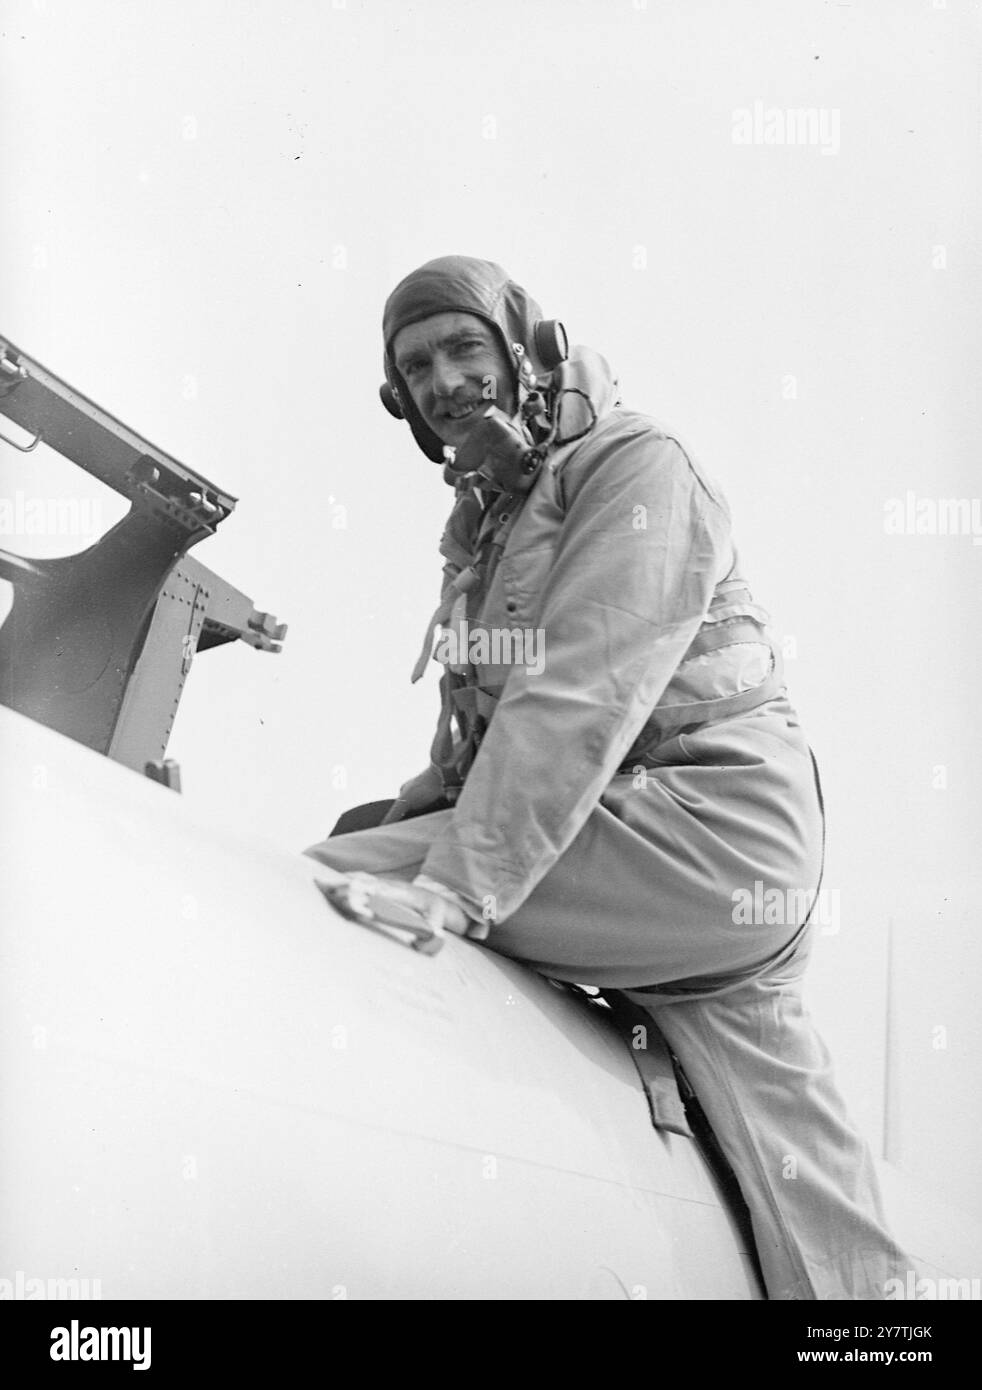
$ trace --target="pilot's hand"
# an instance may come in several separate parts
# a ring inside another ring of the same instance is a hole
[[[395,801],[380,823],[384,825],[400,821],[413,811],[439,801],[443,796],[443,783],[438,769],[431,764],[428,768],[402,785]]]
[[[436,935],[454,934],[466,936],[474,924],[469,916],[453,902],[437,893],[403,880],[388,879],[357,871],[347,875],[351,881],[363,886],[374,898],[391,901],[416,911],[426,922]]]

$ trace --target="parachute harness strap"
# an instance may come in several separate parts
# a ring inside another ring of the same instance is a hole
[[[414,684],[424,675],[433,647],[433,639],[437,628],[447,624],[458,625],[466,614],[466,595],[479,581],[481,573],[473,566],[467,566],[456,575],[430,619],[419,655],[413,669],[411,680]]]

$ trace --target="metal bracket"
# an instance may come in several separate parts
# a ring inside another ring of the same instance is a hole
[[[272,614],[253,609],[247,621],[250,632],[240,634],[242,640],[259,649],[275,652],[279,651],[288,629],[286,623],[279,623]]]
[[[8,354],[8,345],[0,342],[0,378],[5,376],[6,380],[0,380],[0,396],[6,396],[29,377],[26,367]]]
[[[148,455],[142,455],[128,470],[126,480],[135,504],[142,505],[162,520],[169,522],[195,536],[211,534],[232,508],[219,502],[217,492],[202,485],[195,485],[191,480]]]
[[[194,469],[183,464],[113,417],[0,335],[0,412],[30,435],[43,436],[43,443],[133,502],[169,530],[182,533],[179,549],[184,550],[215,531],[218,524],[234,509],[236,499]]]
[[[147,777],[174,791],[181,793],[180,767],[176,760],[168,759],[147,761],[145,765],[145,773]]]
[[[236,499],[129,428],[0,337],[0,414],[35,440],[22,445],[3,434],[0,438],[26,453],[42,442],[130,500],[130,512],[95,543],[77,554],[48,559],[26,559],[0,550],[0,577],[14,584],[14,603],[0,625],[0,702],[126,765],[174,785],[178,770],[162,761],[184,683],[196,651],[240,639],[261,650],[279,652],[287,627],[254,608],[252,600],[190,557],[186,551],[213,532],[234,507]]]

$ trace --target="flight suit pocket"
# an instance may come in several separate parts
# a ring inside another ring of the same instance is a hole
[[[537,614],[542,591],[551,568],[554,555],[554,544],[546,543],[513,552],[506,552],[502,557],[499,567],[502,583],[506,620],[512,624],[524,625],[532,622]]]

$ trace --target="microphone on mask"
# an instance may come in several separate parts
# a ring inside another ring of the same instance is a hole
[[[535,446],[525,431],[511,418],[492,404],[474,423],[464,443],[455,449],[445,448],[445,475],[450,481],[476,474],[475,481],[482,480],[505,492],[524,493],[531,488],[545,455],[543,450]]]

